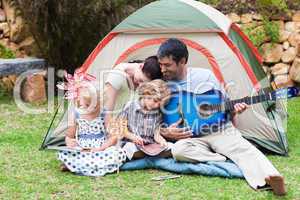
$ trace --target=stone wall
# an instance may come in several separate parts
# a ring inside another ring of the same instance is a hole
[[[274,42],[270,42],[270,38],[266,34],[261,44],[256,44],[263,58],[264,62],[263,68],[272,82],[274,87],[281,87],[292,86],[300,82],[300,10],[296,11],[292,11],[292,17],[289,19],[283,19],[272,22],[278,23],[279,31],[279,41],[275,43]],[[241,28],[244,29],[250,26],[252,31],[247,35],[255,34],[260,31],[261,34],[263,34],[263,25],[262,18],[259,14],[255,13],[238,15],[235,13],[231,13],[227,15],[234,22],[240,25]]]
[[[30,56],[37,57],[41,57],[40,51],[27,25],[23,19],[18,11],[17,12],[12,3],[8,0],[0,0],[0,43],[5,46],[12,50],[16,55],[16,56],[20,58]]]
[[[14,52],[17,58],[34,57],[41,57],[40,51],[33,37],[29,30],[28,26],[10,1],[4,0],[0,0],[0,44],[8,48]],[[24,62],[31,63],[25,59],[18,61],[18,59],[10,61],[14,63],[9,64],[10,69],[6,69],[3,65],[10,62],[7,60],[0,60],[0,93],[8,93],[12,94],[15,83],[17,79],[17,75],[22,72],[31,68],[27,68],[28,64],[20,63],[20,62]],[[29,89],[23,91],[23,98],[29,101],[45,100],[45,90],[27,92],[31,90]],[[39,94],[43,94],[42,98],[31,98],[41,95]],[[38,92],[39,95],[32,95],[31,92]],[[41,80],[39,83],[34,85],[40,85],[40,87],[44,87],[44,85],[40,84]],[[19,62],[20,67],[16,67]]]

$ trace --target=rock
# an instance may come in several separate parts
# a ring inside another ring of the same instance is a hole
[[[295,33],[297,32],[290,34],[289,38],[288,39],[289,42],[291,46],[297,47],[297,46],[300,42],[300,33]]]
[[[11,2],[7,0],[4,0],[3,3],[4,10],[6,14],[8,25],[9,23],[10,31],[10,40],[16,43],[18,43],[25,39],[28,35],[31,35],[28,28],[25,24],[24,20],[22,19],[21,15],[16,14],[16,8],[12,6]]]
[[[291,79],[295,81],[296,82],[300,83],[300,59],[299,57],[295,59],[291,67],[289,72]]]
[[[280,20],[276,20],[278,21],[271,21],[274,23],[278,26],[279,31],[282,30],[286,29],[285,28],[285,24],[284,21]]]
[[[300,22],[295,22],[297,30],[300,30]]]
[[[254,13],[252,16],[253,20],[261,21],[262,19],[262,15],[257,13]]]
[[[4,37],[9,37],[10,31],[9,26],[7,22],[4,22],[0,23],[0,32],[1,30]]]
[[[283,44],[283,49],[286,50],[290,47],[290,45],[288,41],[285,41]]]
[[[298,11],[293,15],[292,20],[295,22],[300,22],[300,11]]]
[[[288,74],[284,75],[278,75],[274,77],[274,82],[276,87],[278,88],[289,87],[294,86],[294,82],[293,82]]]
[[[40,54],[40,51],[33,37],[27,37],[27,38],[20,43],[19,42],[18,48],[20,51],[24,51],[28,56],[42,56],[38,54]]]
[[[8,77],[11,81],[14,85],[17,79],[17,76],[13,74],[14,75],[8,75]]]
[[[235,13],[230,13],[227,15],[233,23],[239,23],[241,19],[240,16]]]
[[[291,33],[291,32],[284,30],[279,30],[279,42],[281,43],[287,41]]]
[[[273,75],[277,75],[288,74],[290,66],[290,65],[282,63],[279,63],[277,64],[272,67],[271,68],[271,72]]]
[[[3,0],[2,3],[4,11],[5,12],[8,23],[14,22],[14,21],[16,17],[15,7],[14,9],[11,5],[11,2],[8,0]]]
[[[289,48],[285,51],[283,53],[281,59],[284,63],[289,63],[293,61],[295,59],[297,52],[295,47],[291,47]]]
[[[294,22],[286,22],[285,25],[285,30],[291,32],[295,32],[297,29],[296,23]]]
[[[21,17],[17,17],[15,23],[14,23],[9,26],[11,27],[10,34],[10,40],[13,42],[18,43],[25,39],[27,36],[31,35],[28,30],[28,27],[24,25],[25,23]]]
[[[18,45],[13,42],[10,41],[8,46],[10,50],[11,49],[14,53],[15,52],[18,50]]]
[[[252,22],[252,15],[247,13],[248,14],[242,14],[241,17],[241,23],[244,24]]]
[[[266,74],[268,74],[272,71],[271,70],[268,66],[263,65],[265,66],[262,66],[263,69]]]
[[[0,9],[0,22],[5,22],[6,21],[6,17],[5,13],[3,9]]]
[[[283,49],[282,45],[278,44],[266,43],[261,46],[262,54],[262,56],[264,60],[264,62],[269,63],[275,63],[279,62],[281,58],[283,53]]]
[[[16,52],[16,57],[19,58],[26,58],[29,56],[27,55],[26,54],[24,50],[20,50]]]
[[[5,46],[8,46],[10,42],[9,43],[9,38],[2,38],[0,41],[1,44]]]
[[[0,79],[0,83],[1,89],[5,90],[6,91],[13,91],[14,85],[14,83],[8,78],[10,77],[4,77]]]
[[[256,23],[245,23],[247,24],[242,24],[241,26],[243,30],[249,29],[247,30],[252,30],[256,28],[257,28],[257,27]]]
[[[0,78],[0,83],[1,89],[3,89],[7,91],[12,92],[16,82],[17,76],[15,75],[11,75],[4,77]]]
[[[46,92],[44,76],[40,74],[35,74],[27,77],[27,79],[22,89],[22,96],[24,101],[32,103],[38,103],[45,102],[46,100]]]
[[[280,12],[276,13],[273,13],[270,17],[271,20],[280,20],[287,21],[291,21],[292,17],[291,13],[289,12]]]
[[[296,49],[297,51],[297,56],[299,56],[300,58],[300,44],[298,44]]]

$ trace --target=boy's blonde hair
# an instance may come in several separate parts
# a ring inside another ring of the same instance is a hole
[[[162,101],[162,103],[163,105],[167,103],[171,96],[171,92],[166,82],[160,79],[156,79],[149,82],[142,83],[138,88],[138,93],[140,97],[138,98],[145,98],[150,97],[156,99],[154,100]]]

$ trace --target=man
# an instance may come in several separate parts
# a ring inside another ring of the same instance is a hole
[[[230,120],[221,126],[225,127],[201,136],[192,138],[192,133],[184,128],[177,128],[181,121],[176,122],[168,127],[161,130],[161,134],[168,139],[177,141],[172,149],[173,158],[179,161],[192,162],[221,161],[225,161],[226,157],[230,159],[239,166],[250,186],[255,189],[270,187],[276,195],[284,195],[286,192],[283,178],[267,158],[257,149],[250,143],[242,137],[240,132],[233,126]],[[199,68],[187,68],[188,52],[186,45],[178,39],[172,38],[164,42],[160,47],[158,51],[158,55],[161,71],[165,80],[171,83],[172,88],[174,84],[177,89],[193,92],[198,94],[202,94],[212,90],[217,90],[221,91],[219,84],[212,72],[208,70]],[[243,103],[234,105],[233,116],[242,112],[249,106]]]

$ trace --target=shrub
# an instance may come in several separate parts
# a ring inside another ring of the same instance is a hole
[[[9,49],[4,46],[5,45],[0,44],[0,58],[7,59],[11,58],[15,58],[16,57],[14,53]]]

